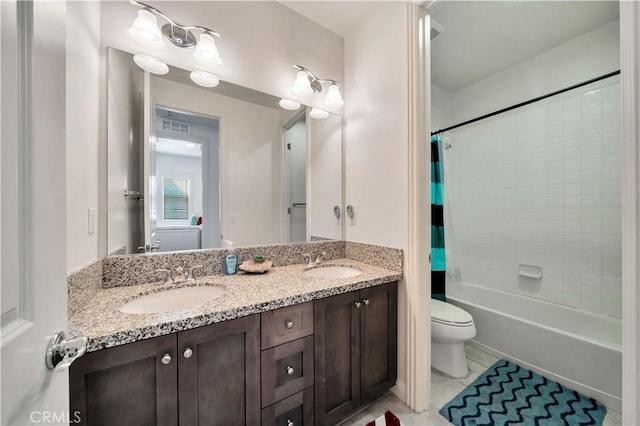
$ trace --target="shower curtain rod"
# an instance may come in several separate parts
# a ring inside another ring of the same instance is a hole
[[[481,116],[475,118],[446,128],[431,132],[431,136],[455,129],[499,114],[513,110],[550,97],[605,79],[616,75],[620,74],[620,69],[601,76],[559,90],[554,92],[531,99]]]

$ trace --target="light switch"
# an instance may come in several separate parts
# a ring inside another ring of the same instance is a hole
[[[96,212],[95,208],[88,208],[88,234],[94,234],[96,231]]]

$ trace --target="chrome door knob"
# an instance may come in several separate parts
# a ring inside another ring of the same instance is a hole
[[[294,322],[290,320],[287,320],[285,324],[286,328],[288,329],[292,329],[294,326]]]
[[[167,353],[166,355],[165,353],[161,359],[162,364],[167,365],[171,363],[172,357]]]
[[[363,302],[365,306],[368,306],[370,304],[370,300],[365,298],[362,302]]]
[[[295,369],[291,366],[287,366],[286,369],[287,374],[289,375],[293,375],[295,371]]]
[[[295,426],[295,424],[292,420],[288,419],[286,425],[289,426]]]
[[[360,308],[361,306],[361,302],[357,301],[354,303],[354,304],[356,308]]]
[[[184,352],[183,354],[184,358],[190,358],[193,354],[193,352],[191,348],[189,347],[187,347]]]

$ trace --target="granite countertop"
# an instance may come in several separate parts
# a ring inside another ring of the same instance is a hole
[[[308,278],[301,275],[306,266],[299,264],[272,268],[267,274],[252,274],[240,273],[232,276],[212,275],[198,278],[195,282],[182,282],[175,284],[156,283],[101,289],[89,305],[68,319],[72,336],[86,336],[88,340],[88,351],[94,351],[241,317],[390,282],[402,279],[402,273],[381,268],[349,259],[334,259],[324,264],[350,266],[361,270],[362,274],[353,278],[331,279]],[[119,311],[119,307],[141,295],[174,288],[199,285],[217,285],[227,290],[222,296],[195,307],[178,311],[150,314],[127,314]]]

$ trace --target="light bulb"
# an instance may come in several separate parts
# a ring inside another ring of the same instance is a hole
[[[200,65],[207,68],[217,68],[222,66],[223,64],[216,46],[214,37],[210,33],[204,32],[200,36],[193,55],[195,61]]]
[[[288,110],[296,110],[300,108],[301,104],[295,101],[282,98],[279,102],[279,104],[283,109]]]
[[[152,51],[160,51],[166,46],[159,28],[158,28],[156,16],[151,11],[144,9],[138,10],[138,15],[129,29],[127,29],[126,34],[131,41],[138,46],[144,49]]]
[[[144,55],[134,55],[133,59],[136,64],[141,68],[153,74],[163,75],[168,73],[169,69],[168,65],[152,57]]]
[[[219,79],[214,75],[207,72],[201,71],[194,71],[190,73],[190,77],[193,82],[203,87],[216,87],[219,83]]]
[[[344,102],[342,98],[337,84],[334,83],[329,86],[325,100],[325,105],[331,108],[339,108],[343,106]]]
[[[313,90],[310,83],[308,74],[303,71],[298,71],[291,91],[295,95],[301,96],[304,95],[308,95],[313,94]]]
[[[325,119],[329,116],[329,112],[316,108],[312,108],[309,114],[312,118],[317,119]]]

